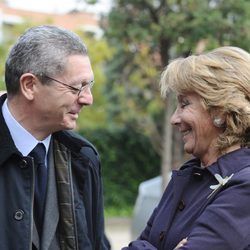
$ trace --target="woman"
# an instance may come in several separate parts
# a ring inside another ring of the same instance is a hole
[[[172,125],[176,126],[182,135],[185,151],[195,157],[184,164],[179,171],[173,171],[172,178],[159,204],[151,216],[146,227],[137,240],[130,243],[128,247],[122,248],[129,250],[149,250],[158,249],[171,250],[175,249],[182,250],[242,250],[250,249],[250,151],[249,147],[250,140],[250,54],[243,50],[235,47],[222,47],[204,54],[178,59],[170,63],[162,75],[161,84],[161,90],[164,96],[171,90],[177,95],[177,107],[171,118]]]

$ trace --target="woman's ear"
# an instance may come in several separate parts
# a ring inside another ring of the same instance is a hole
[[[224,128],[225,126],[226,119],[226,115],[221,112],[217,111],[212,112],[212,115],[211,115],[214,126],[218,128]]]
[[[214,116],[213,121],[214,126],[220,128],[224,126],[225,121],[222,121],[224,120],[220,117],[215,117]]]
[[[37,77],[30,73],[26,73],[21,76],[19,82],[20,80],[20,90],[24,97],[29,100],[33,100],[34,96],[34,91],[35,87],[38,82],[38,81]]]

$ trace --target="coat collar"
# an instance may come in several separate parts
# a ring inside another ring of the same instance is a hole
[[[174,170],[172,176],[172,186],[173,184],[172,195],[171,210],[169,211],[169,215],[163,224],[163,228],[168,229],[170,226],[175,213],[177,208],[181,201],[184,192],[185,192],[187,185],[189,185],[190,178],[193,176],[198,179],[200,178],[202,179],[204,175],[210,175],[214,176],[216,173],[221,175],[223,178],[232,174],[236,173],[245,168],[250,166],[249,157],[250,159],[250,149],[246,148],[242,148],[232,152],[225,155],[219,158],[217,162],[206,168],[200,168],[200,160],[196,158],[190,160],[183,165],[180,170]],[[205,202],[207,203],[210,201],[209,199]]]
[[[173,182],[173,203],[177,203],[180,199],[189,181],[191,176],[203,178],[204,175],[211,175],[215,178],[215,174],[219,174],[223,179],[237,173],[243,169],[250,167],[250,160],[249,162],[250,154],[250,148],[242,148],[226,154],[220,157],[217,161],[211,165],[205,168],[200,168],[200,160],[196,158],[190,160],[181,167],[181,169],[173,172],[172,178]]]
[[[229,176],[238,172],[247,167],[250,167],[250,160],[249,162],[250,156],[250,149],[248,148],[240,148],[240,149],[233,151],[222,156],[218,159],[216,163],[213,164],[207,168],[208,170],[212,175],[219,174],[224,178],[224,177]]]
[[[16,147],[13,140],[12,139],[10,132],[7,126],[3,117],[2,110],[2,106],[4,102],[7,97],[7,94],[5,94],[0,97],[0,135],[1,141],[0,160],[0,165],[12,155],[14,154],[17,155],[21,156],[21,154]]]
[[[211,165],[203,169],[200,167],[201,163],[199,159],[198,158],[194,158],[188,161],[182,166],[180,170],[176,171],[176,175],[179,176],[186,176],[190,174],[191,173],[198,171],[198,172],[209,171],[212,175],[219,174],[223,177],[230,176],[230,175],[238,172],[243,169],[247,167],[250,167],[250,148],[241,148],[239,149],[226,154],[219,157],[217,161]]]

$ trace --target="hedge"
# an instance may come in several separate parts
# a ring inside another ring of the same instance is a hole
[[[139,132],[130,128],[124,128],[122,129],[113,129],[81,130],[79,133],[93,143],[99,152],[102,164],[102,172],[104,187],[104,204],[106,209],[110,208],[114,208],[118,210],[133,206],[138,192],[138,186],[141,182],[159,175],[160,171],[160,158],[151,145],[149,139]]]

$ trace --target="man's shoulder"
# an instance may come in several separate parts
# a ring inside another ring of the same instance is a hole
[[[60,131],[53,134],[53,136],[56,140],[64,145],[71,151],[76,152],[74,153],[79,153],[83,154],[89,158],[91,158],[95,157],[99,158],[98,153],[94,145],[88,140],[79,134],[73,131],[69,130],[63,130],[65,131]]]

